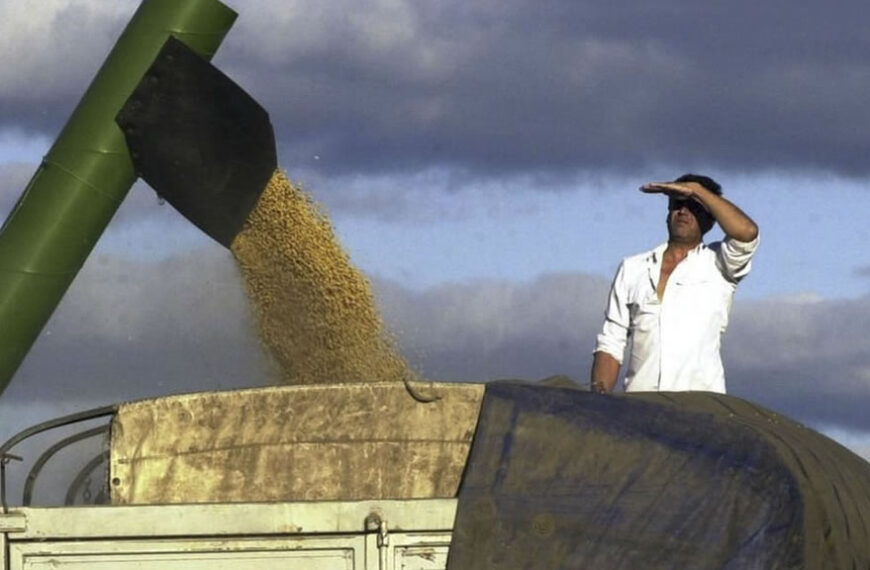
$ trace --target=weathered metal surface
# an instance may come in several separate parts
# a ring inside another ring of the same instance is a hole
[[[51,508],[29,507],[18,508],[7,515],[0,515],[0,530],[8,532],[12,541],[50,541],[95,540],[107,537],[126,539],[149,536],[174,537],[211,537],[313,534],[349,534],[367,530],[366,519],[375,514],[380,520],[388,520],[392,532],[407,531],[437,531],[450,530],[455,516],[456,498],[446,499],[427,499],[342,502],[336,501],[274,503],[247,503],[167,505],[136,505]]]
[[[5,541],[9,548],[0,550],[0,569],[25,570],[48,568],[70,570],[102,568],[143,570],[150,569],[218,570],[224,568],[308,570],[345,568],[355,570],[427,570],[444,569],[456,506],[455,498],[393,501],[204,504],[180,505],[139,505],[63,508],[22,508],[0,518],[0,526],[5,522],[9,535],[0,534],[0,546]],[[383,538],[376,523],[382,523],[389,535]]]
[[[20,532],[26,529],[26,520],[24,515],[20,513],[8,513],[6,514],[0,514],[0,534],[11,532]]]
[[[425,391],[439,396],[434,402],[422,403],[412,398],[401,383],[373,383],[276,387],[251,390],[190,394],[121,405],[112,426],[110,473],[113,504],[128,504],[429,498],[455,496],[466,461],[483,394],[483,384],[428,383]]]
[[[365,544],[363,535],[351,536],[312,536],[303,538],[212,540],[183,540],[147,539],[119,541],[113,539],[97,541],[54,543],[12,543],[10,549],[10,570],[237,570],[241,568],[249,570],[365,570]]]

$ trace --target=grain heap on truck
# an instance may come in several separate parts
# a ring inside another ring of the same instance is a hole
[[[457,384],[420,381],[406,365],[382,325],[366,279],[353,267],[317,206],[278,169],[269,114],[208,61],[237,15],[217,0],[144,0],[0,231],[0,386],[4,388],[135,179],[140,176],[192,222],[232,252],[242,270],[266,345],[283,368],[287,385],[258,389],[187,394],[108,406],[26,429],[0,447],[0,568],[254,568],[355,569],[430,568],[780,568],[870,568],[870,465],[835,442],[782,416],[737,398],[707,393],[593,394],[584,390],[515,381]],[[82,475],[74,478],[65,508],[30,507],[33,483],[48,460],[69,441],[107,433],[105,450],[81,472],[87,476],[103,461],[109,466],[96,505],[72,506]],[[110,422],[59,442],[32,463],[20,506],[10,504],[5,478],[18,444],[39,431],[98,417]]]

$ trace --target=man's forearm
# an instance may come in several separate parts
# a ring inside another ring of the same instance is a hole
[[[753,220],[738,207],[730,201],[707,190],[699,185],[692,185],[695,186],[693,195],[708,209],[725,234],[731,238],[743,242],[752,242],[758,235],[758,227]]]
[[[620,363],[613,356],[606,352],[600,351],[594,353],[594,358],[590,378],[590,389],[595,392],[604,393],[612,392],[617,382],[620,367]]]

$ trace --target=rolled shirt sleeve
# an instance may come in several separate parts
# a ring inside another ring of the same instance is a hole
[[[760,239],[760,234],[755,239],[749,242],[744,242],[731,238],[727,238],[720,242],[717,251],[717,264],[724,277],[732,282],[737,283],[750,272],[752,259],[758,247]]]
[[[595,348],[594,352],[605,352],[611,355],[622,365],[628,334],[630,322],[630,313],[627,298],[628,293],[625,275],[624,261],[619,267],[612,284],[605,313],[605,319],[601,333],[597,335]]]

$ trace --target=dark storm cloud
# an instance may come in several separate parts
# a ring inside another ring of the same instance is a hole
[[[49,0],[36,4],[4,1],[0,7],[0,115],[0,129],[15,128],[54,137],[79,100],[138,4],[135,0],[90,1],[86,0]]]
[[[629,169],[663,163],[698,164],[737,169],[816,168],[857,175],[867,174],[866,151],[870,121],[863,104],[870,85],[870,68],[865,59],[870,43],[861,25],[868,15],[865,3],[850,0],[833,7],[814,2],[718,3],[676,2],[515,2],[454,2],[391,4],[392,12],[381,3],[330,4],[310,11],[292,3],[284,19],[261,3],[240,18],[241,35],[230,41],[221,56],[272,112],[288,163],[310,165],[316,155],[323,170],[393,171],[435,164],[462,166],[487,175],[536,170]],[[380,17],[393,16],[394,27],[361,15],[370,10]]]
[[[377,0],[305,2],[228,1],[241,15],[215,61],[265,105],[272,115],[286,168],[312,168],[324,174],[349,173],[366,174],[416,171],[434,165],[492,177],[540,171],[571,173],[580,170],[628,170],[666,162],[734,169],[817,168],[849,175],[868,175],[866,156],[870,118],[863,107],[870,88],[870,38],[862,27],[869,13],[863,1],[847,0],[833,5],[807,1],[702,3],[678,0],[649,3],[504,0],[499,1],[381,2]],[[22,29],[27,17],[39,21],[44,34],[12,33],[13,39],[2,42],[3,78],[0,100],[3,124],[55,135],[133,9],[135,2],[52,2],[36,14],[14,12],[3,28]]]

